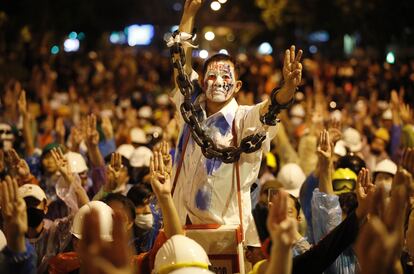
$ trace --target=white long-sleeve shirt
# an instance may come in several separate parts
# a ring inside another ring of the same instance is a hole
[[[236,172],[233,164],[226,164],[217,159],[208,159],[204,157],[200,148],[190,136],[173,197],[182,223],[185,223],[187,214],[193,224],[240,224],[237,194]],[[232,129],[234,121],[238,144],[243,138],[260,130],[264,130],[260,121],[260,112],[261,104],[250,106],[239,106],[234,98],[217,113],[206,117],[205,104],[205,97],[202,93],[197,99],[195,103],[201,105],[200,117],[203,117],[202,125],[214,142],[220,146],[228,146],[233,145],[233,138]],[[276,127],[268,127],[266,139],[263,143],[262,148],[250,154],[242,153],[239,163],[243,219],[243,228],[246,233],[249,226],[254,225],[251,209],[250,188],[257,178],[259,170],[263,152],[269,150],[271,139],[276,135]],[[175,155],[173,179],[177,170],[185,141],[189,129],[180,115],[180,135]],[[176,90],[173,97],[174,102],[178,109],[183,101],[183,97],[179,90]],[[258,243],[258,237],[254,239],[246,239],[247,243]]]

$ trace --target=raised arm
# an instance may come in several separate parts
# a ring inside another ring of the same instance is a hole
[[[169,238],[174,235],[179,234],[184,234],[171,194],[172,185],[171,178],[164,165],[162,153],[156,151],[151,159],[150,165],[151,183],[154,192],[157,198],[161,208],[163,216],[164,222],[164,228],[166,236]]]
[[[32,133],[30,127],[30,116],[27,110],[26,92],[23,89],[18,99],[18,108],[19,112],[22,117],[23,121],[23,136],[25,143],[25,150],[26,156],[30,156],[33,154],[34,150],[34,145]]]
[[[83,122],[83,135],[85,138],[85,142],[88,149],[88,154],[92,167],[99,167],[104,165],[104,161],[99,149],[99,134],[96,128],[96,116],[92,114],[87,117]]]
[[[324,130],[320,133],[319,144],[317,149],[319,161],[318,160],[319,170],[319,190],[324,193],[331,195],[334,195],[332,184],[332,148],[328,131]]]

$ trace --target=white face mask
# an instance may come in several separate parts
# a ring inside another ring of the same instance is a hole
[[[387,197],[390,196],[391,189],[392,185],[392,183],[385,183],[383,184],[385,193]]]
[[[148,214],[137,214],[136,216],[135,223],[139,228],[147,230],[151,229],[153,225],[154,221],[153,215],[150,213]]]
[[[228,101],[232,97],[235,90],[235,74],[233,66],[229,62],[225,61],[221,61],[217,62],[213,62],[209,64],[206,73],[204,76],[205,87],[207,85],[206,96],[210,101],[221,103]]]

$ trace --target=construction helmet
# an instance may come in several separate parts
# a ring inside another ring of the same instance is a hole
[[[88,170],[88,168],[84,159],[82,155],[78,153],[74,152],[67,152],[65,156],[69,163],[69,164],[71,171],[71,172],[76,173],[78,174]]]
[[[212,274],[208,269],[210,262],[205,251],[198,243],[191,239],[182,235],[174,235],[160,248],[155,258],[154,271],[155,274],[206,274]]]
[[[112,241],[112,235],[113,221],[112,216],[113,212],[111,208],[103,202],[99,201],[91,201],[80,208],[76,214],[74,218],[72,226],[70,231],[72,235],[79,239],[82,239],[82,232],[83,222],[86,215],[94,208],[98,213],[100,222],[100,239],[107,241]]]
[[[5,248],[7,244],[7,241],[5,236],[3,232],[2,231],[1,229],[0,232],[0,251],[4,249],[2,248]]]
[[[355,188],[357,177],[357,176],[351,169],[347,168],[340,168],[336,170],[335,171],[332,177],[332,181],[334,192],[338,195],[343,193],[352,192]]]
[[[135,149],[133,145],[129,144],[123,144],[119,146],[116,151],[118,153],[122,156],[129,160],[131,156]]]
[[[392,175],[395,175],[397,171],[397,165],[392,161],[388,159],[386,159],[380,162],[376,165],[374,170],[374,174],[381,172],[384,173],[388,173]]]

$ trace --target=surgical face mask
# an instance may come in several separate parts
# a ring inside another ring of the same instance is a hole
[[[154,221],[153,215],[150,213],[148,214],[137,214],[135,220],[135,224],[140,228],[146,230],[148,230],[152,228]]]
[[[0,143],[3,150],[8,150],[12,148],[13,144],[14,137],[11,126],[7,124],[3,123],[0,123]]]
[[[392,187],[392,183],[385,183],[383,184],[384,188],[384,189],[386,196],[390,196],[391,189]]]
[[[45,216],[45,214],[43,210],[32,207],[28,207],[27,210],[28,226],[32,228],[37,228],[39,225],[43,220]]]
[[[220,61],[218,62],[213,62],[209,64],[206,72],[204,76],[204,81],[207,88],[206,93],[206,97],[210,100],[214,102],[222,103],[228,101],[233,96],[235,89],[235,77],[234,68],[229,61]]]

